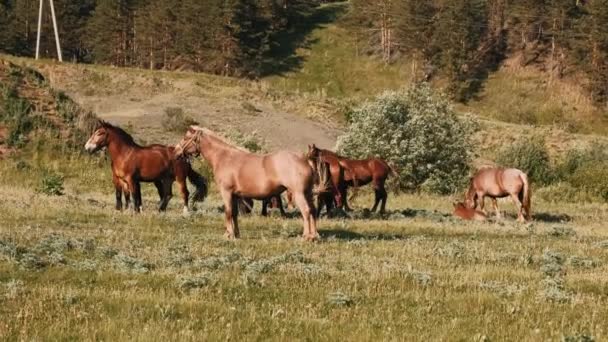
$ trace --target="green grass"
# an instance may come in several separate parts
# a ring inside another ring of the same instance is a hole
[[[504,202],[499,205],[510,214],[502,222],[470,223],[450,219],[450,198],[419,195],[389,195],[391,214],[387,219],[321,219],[318,226],[323,238],[318,244],[301,241],[301,220],[254,216],[241,217],[242,240],[234,242],[223,239],[223,216],[216,190],[190,217],[182,217],[178,198],[172,200],[169,212],[160,215],[153,208],[157,198],[150,186],[144,186],[144,213],[115,212],[108,164],[95,157],[77,156],[66,159],[41,151],[37,158],[31,150],[27,156],[33,168],[23,174],[24,183],[17,183],[8,176],[19,160],[3,162],[0,168],[0,315],[0,340],[57,340],[84,339],[157,341],[166,340],[270,339],[331,340],[466,340],[488,338],[492,340],[556,340],[565,336],[588,335],[602,341],[608,334],[607,284],[608,258],[607,205],[534,202],[535,222],[524,226],[515,223],[512,203]],[[45,196],[32,190],[42,176],[36,169],[49,167],[65,175],[65,196]],[[555,277],[563,280],[563,287],[556,287],[545,280],[547,267],[563,268]],[[364,192],[353,202],[358,214],[372,202],[369,192]],[[563,265],[548,266],[551,253],[560,253]]]

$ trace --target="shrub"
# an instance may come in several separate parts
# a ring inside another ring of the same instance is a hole
[[[353,158],[365,158],[372,156],[383,158],[394,165],[400,174],[399,185],[402,190],[427,190],[431,192],[444,194],[457,191],[463,184],[468,173],[472,147],[470,137],[476,127],[472,121],[459,119],[446,96],[435,92],[426,84],[418,84],[403,92],[386,92],[372,101],[367,102],[349,112],[349,126],[345,134],[338,138],[337,148],[340,153]]]
[[[605,201],[608,201],[608,161],[593,163],[594,162],[586,163],[577,169],[569,178],[570,183],[575,187],[586,191],[601,198]]]
[[[547,184],[552,181],[552,173],[548,151],[543,138],[529,139],[527,138],[503,149],[499,154],[496,161],[500,166],[517,168],[526,173],[533,183]]]
[[[184,113],[183,109],[179,107],[169,107],[164,109],[164,114],[162,120],[162,124],[165,130],[179,133],[183,133],[187,130],[190,125],[196,124],[196,121],[192,117],[188,116]]]
[[[40,186],[36,190],[41,193],[48,195],[60,196],[63,195],[64,188],[63,185],[63,176],[50,172],[48,172],[42,177]]]
[[[232,129],[224,132],[224,136],[233,143],[255,153],[258,152],[266,152],[265,141],[261,138],[260,138],[256,132],[246,134],[239,131],[235,129]]]

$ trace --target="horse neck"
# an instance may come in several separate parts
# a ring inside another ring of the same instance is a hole
[[[125,141],[117,134],[113,132],[110,135],[108,145],[108,151],[112,160],[116,160],[118,158],[122,155],[137,148],[137,145]]]
[[[204,158],[210,163],[213,169],[218,165],[222,155],[229,153],[241,152],[224,142],[212,136],[204,134],[201,138],[199,144],[200,144],[199,149]]]

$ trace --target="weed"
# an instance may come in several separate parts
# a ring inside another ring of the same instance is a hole
[[[152,270],[154,266],[152,264],[135,258],[124,254],[118,254],[113,257],[114,265],[120,270],[124,272],[133,273],[148,273]]]
[[[209,274],[200,274],[193,276],[182,276],[176,280],[177,287],[183,291],[186,291],[200,288],[205,287],[212,284],[212,279]]]
[[[42,178],[40,184],[36,190],[38,192],[46,195],[53,196],[62,196],[64,193],[64,185],[63,187],[64,181],[63,176],[47,170]]]
[[[165,108],[162,120],[162,125],[166,131],[168,131],[182,134],[186,132],[189,126],[196,124],[196,121],[191,117],[185,114],[184,110],[179,107],[169,107]]]
[[[341,293],[340,291],[331,293],[327,296],[327,300],[328,304],[335,306],[346,306],[346,307],[350,306],[354,304],[354,300],[349,296],[347,295],[342,292]]]

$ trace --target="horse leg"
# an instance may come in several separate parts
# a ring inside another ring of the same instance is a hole
[[[157,190],[159,197],[160,198],[158,204],[159,208],[159,212],[163,210],[161,209],[163,204],[165,195],[164,196],[163,187],[162,181],[158,180],[153,182]]]
[[[186,178],[184,177],[177,177],[176,180],[178,184],[179,189],[182,196],[183,203],[184,205],[183,210],[183,214],[186,215],[189,213],[189,198],[190,194],[186,183]]]
[[[296,205],[300,211],[302,215],[303,219],[303,238],[310,241],[314,240],[318,237],[318,233],[316,229],[316,215],[312,201],[311,195],[307,195],[302,192],[297,192],[299,193],[294,193],[294,197]]]
[[[163,201],[159,209],[161,211],[165,211],[173,195],[172,194],[172,185],[173,181],[169,178],[162,181],[162,185],[163,189],[164,197]]]
[[[379,189],[381,194],[381,200],[382,202],[380,208],[380,213],[385,213],[385,209],[388,195],[386,189],[384,188],[384,184],[381,185],[383,186]]]
[[[480,209],[483,213],[487,215],[487,213],[484,208],[485,206],[485,194],[481,193],[477,193],[477,199]],[[477,207],[477,203],[476,206],[474,207]]]
[[[324,205],[326,205],[326,201],[323,193],[319,193],[317,197],[317,205],[316,216],[317,220],[319,218]],[[327,209],[327,210],[329,214],[329,209]]]
[[[348,203],[347,192],[347,186],[343,186],[340,192],[342,193],[340,195],[342,199],[342,203],[345,211],[353,211],[353,209],[349,207]]]
[[[122,211],[122,187],[119,185],[115,185],[115,190],[116,202],[115,209],[120,211],[121,209]],[[126,197],[126,194],[125,195]]]
[[[270,201],[270,199],[266,199],[262,200],[262,208],[261,215],[265,217],[268,215],[268,211],[267,208]]]
[[[491,198],[492,200],[492,204],[496,214],[496,218],[501,220],[502,216],[498,207],[497,200],[496,198]]]
[[[126,180],[127,183],[129,188],[129,192],[133,194],[133,208],[134,212],[140,212],[142,208],[141,190],[141,186],[139,180],[138,180],[133,177],[128,177]]]
[[[235,239],[240,237],[240,233],[238,225],[239,204],[239,200],[237,196],[233,196],[232,201],[233,210],[232,211],[232,223],[234,235]]]
[[[280,211],[281,217],[286,217],[286,213],[284,208],[283,206],[282,197],[279,193],[276,198],[277,199],[277,203]]]
[[[510,194],[511,197],[518,211],[518,218],[517,220],[522,223],[525,222],[524,216],[523,213],[523,206],[519,199],[517,194]]]
[[[379,189],[374,188],[374,204],[372,208],[371,207],[371,212],[375,212],[377,209],[377,207],[380,202],[381,194],[380,196]]]
[[[234,195],[229,191],[224,189],[220,189],[220,194],[224,203],[225,219],[225,225],[226,229],[225,236],[230,239],[235,239],[235,232],[233,224],[234,220],[233,219],[233,212],[235,208],[235,205],[238,201],[238,197]]]

